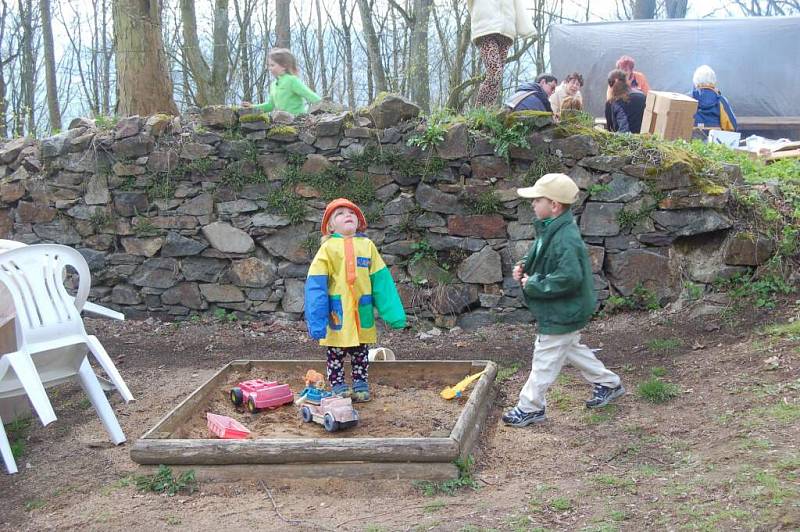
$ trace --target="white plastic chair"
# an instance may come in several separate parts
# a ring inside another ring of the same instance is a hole
[[[16,312],[15,328],[17,351],[3,354],[0,360],[0,399],[26,395],[44,425],[51,423],[56,417],[44,388],[58,384],[77,376],[105,427],[113,443],[120,444],[126,440],[114,413],[87,358],[89,351],[104,370],[124,400],[129,403],[133,397],[109,356],[97,338],[86,333],[79,311],[83,307],[90,289],[90,277],[88,265],[80,252],[65,246],[44,244],[22,247],[0,254],[0,281],[10,293]],[[0,451],[9,473],[15,473],[17,469],[0,418]],[[68,294],[63,284],[63,273],[67,266],[74,268],[79,274],[78,290],[74,298]]]
[[[85,301],[82,308],[79,307],[79,311],[84,311],[88,313],[105,317],[124,321],[125,317],[122,313],[113,310],[98,304],[93,303],[89,301]],[[27,247],[27,244],[12,240],[0,239],[0,253],[24,247]]]

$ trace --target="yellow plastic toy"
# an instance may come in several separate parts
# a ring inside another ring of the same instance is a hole
[[[484,370],[476,374],[468,376],[452,387],[447,387],[440,392],[440,396],[445,399],[448,400],[461,397],[466,388],[486,372],[486,368]]]

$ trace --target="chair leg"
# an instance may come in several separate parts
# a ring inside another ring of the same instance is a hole
[[[0,454],[1,454],[7,470],[8,474],[13,474],[18,472],[11,448],[1,418],[0,421]]]
[[[102,366],[109,378],[114,384],[122,397],[126,403],[134,400],[132,395],[108,354],[98,339],[94,336],[87,335],[87,345],[100,365]]]
[[[78,371],[81,383],[88,396],[90,401],[97,412],[112,442],[116,445],[123,443],[126,439],[112,408],[101,387],[87,358],[84,359]]]
[[[22,385],[30,401],[37,413],[43,425],[47,425],[57,419],[53,409],[35,366],[30,356],[27,352],[18,351],[4,355],[15,372],[18,379]]]

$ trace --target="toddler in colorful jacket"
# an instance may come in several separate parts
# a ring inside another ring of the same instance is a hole
[[[328,203],[324,213],[321,226],[323,241],[310,266],[305,287],[305,316],[310,337],[320,340],[320,345],[327,346],[327,376],[334,394],[352,398],[356,402],[368,401],[370,397],[368,382],[368,345],[377,342],[374,309],[389,326],[396,329],[405,328],[406,317],[397,289],[389,271],[375,245],[364,233],[367,223],[360,208],[347,199],[340,198]],[[352,376],[352,389],[345,383],[343,361],[347,354],[351,356]]]

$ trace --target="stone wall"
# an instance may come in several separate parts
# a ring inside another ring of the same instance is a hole
[[[726,236],[733,224],[727,213],[728,190],[698,187],[687,164],[659,168],[634,162],[630,157],[603,155],[591,134],[561,138],[548,118],[519,117],[534,124],[529,149],[512,149],[508,159],[496,155],[492,139],[462,123],[453,124],[433,154],[409,146],[407,140],[421,129],[414,104],[390,96],[358,115],[323,106],[296,121],[284,113],[263,114],[215,106],[183,117],[127,117],[103,128],[90,119],[74,120],[67,132],[39,141],[23,138],[0,143],[0,236],[29,243],[54,242],[75,247],[85,255],[93,273],[92,298],[132,316],[164,314],[176,317],[220,309],[252,315],[301,318],[304,277],[318,242],[320,216],[331,193],[368,198],[369,233],[393,271],[408,312],[446,326],[529,319],[510,269],[535,239],[530,204],[515,197],[515,187],[532,183],[543,169],[567,171],[581,187],[581,198],[574,210],[591,255],[596,289],[601,301],[613,294],[628,296],[644,289],[663,301],[677,296],[684,278],[709,283],[717,276],[763,260],[772,251],[758,243]]]

